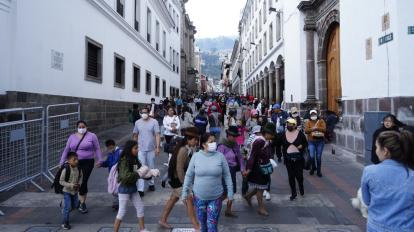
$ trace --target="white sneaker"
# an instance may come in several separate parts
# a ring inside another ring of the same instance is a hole
[[[269,201],[271,200],[271,197],[269,192],[267,191],[265,191],[264,194],[266,200]]]
[[[140,232],[152,232],[146,229],[142,229],[144,230],[140,230]]]

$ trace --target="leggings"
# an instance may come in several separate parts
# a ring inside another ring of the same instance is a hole
[[[222,206],[222,200],[221,198],[214,200],[202,200],[198,198],[194,195],[193,198],[194,196],[193,202],[194,200],[194,206],[196,210],[198,220],[200,224],[200,232],[217,232],[218,230],[218,222]]]
[[[81,195],[82,196],[87,194],[88,192],[88,180],[94,167],[94,163],[95,163],[94,159],[86,159],[82,160],[79,160],[79,166],[82,171],[83,178],[82,179],[82,183],[79,190],[79,195]]]
[[[117,219],[121,220],[123,219],[125,215],[127,210],[128,200],[131,200],[136,210],[137,216],[139,218],[145,217],[144,216],[144,204],[141,199],[140,194],[139,196],[138,192],[134,192],[136,193],[128,194],[118,194],[119,202],[119,206],[118,213],[116,217]]]

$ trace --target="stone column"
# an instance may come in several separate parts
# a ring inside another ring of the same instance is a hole
[[[314,40],[314,35],[315,25],[310,24],[306,24],[304,30],[305,28],[306,34],[306,57],[307,83],[307,95],[306,102],[312,103],[311,102],[316,102],[315,87],[315,61]]]
[[[261,81],[260,79],[260,84],[261,98],[262,100],[264,97],[264,78],[262,77]]]
[[[269,104],[271,104],[273,100],[274,91],[273,88],[273,81],[275,72],[274,71],[270,71],[272,72],[269,72],[268,80],[269,90],[269,96],[268,101],[269,99]]]
[[[269,98],[269,90],[268,85],[269,75],[270,74],[266,73],[263,80],[264,80],[264,99],[268,100]]]
[[[276,67],[275,76],[276,88],[275,92],[276,96],[276,103],[281,104],[281,103],[280,94],[281,96],[280,89],[280,75],[281,69],[280,71],[280,66],[278,66]]]
[[[259,100],[260,96],[260,86],[259,88],[260,82],[258,81],[257,80],[255,86],[256,84],[256,96]]]

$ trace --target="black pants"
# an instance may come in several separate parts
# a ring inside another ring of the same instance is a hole
[[[304,160],[302,159],[298,159],[294,161],[290,159],[286,159],[286,166],[288,174],[290,189],[291,187],[291,193],[294,197],[295,196],[297,195],[296,186],[296,181],[298,182],[300,193],[302,194],[304,193],[303,178],[303,172]]]
[[[85,159],[83,160],[79,160],[79,162],[78,164],[80,168],[82,171],[83,178],[82,179],[82,183],[79,190],[79,195],[81,195],[82,196],[87,194],[88,192],[88,180],[94,167],[95,162],[94,159]]]
[[[275,138],[272,142],[274,154],[276,154],[276,155],[278,159],[282,158],[282,139],[284,135],[284,133],[280,133],[276,134]]]

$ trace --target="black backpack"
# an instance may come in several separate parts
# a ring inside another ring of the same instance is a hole
[[[182,183],[180,181],[178,177],[175,177],[175,172],[177,165],[178,151],[174,153],[173,154],[169,162],[168,171],[169,183],[172,188],[177,188],[182,187]],[[185,168],[185,172],[187,170],[188,166],[188,164],[186,164],[184,168]],[[192,157],[192,155],[190,155],[190,160]]]
[[[69,181],[70,175],[71,170],[68,163],[66,163],[61,167],[60,167],[54,178],[53,185],[52,183],[51,188],[53,188],[56,194],[63,194],[63,190],[64,186],[63,186],[59,183],[60,181],[60,177],[62,173],[62,172],[65,168],[65,180],[66,182]],[[79,166],[77,167],[80,175],[81,171],[81,170]]]

